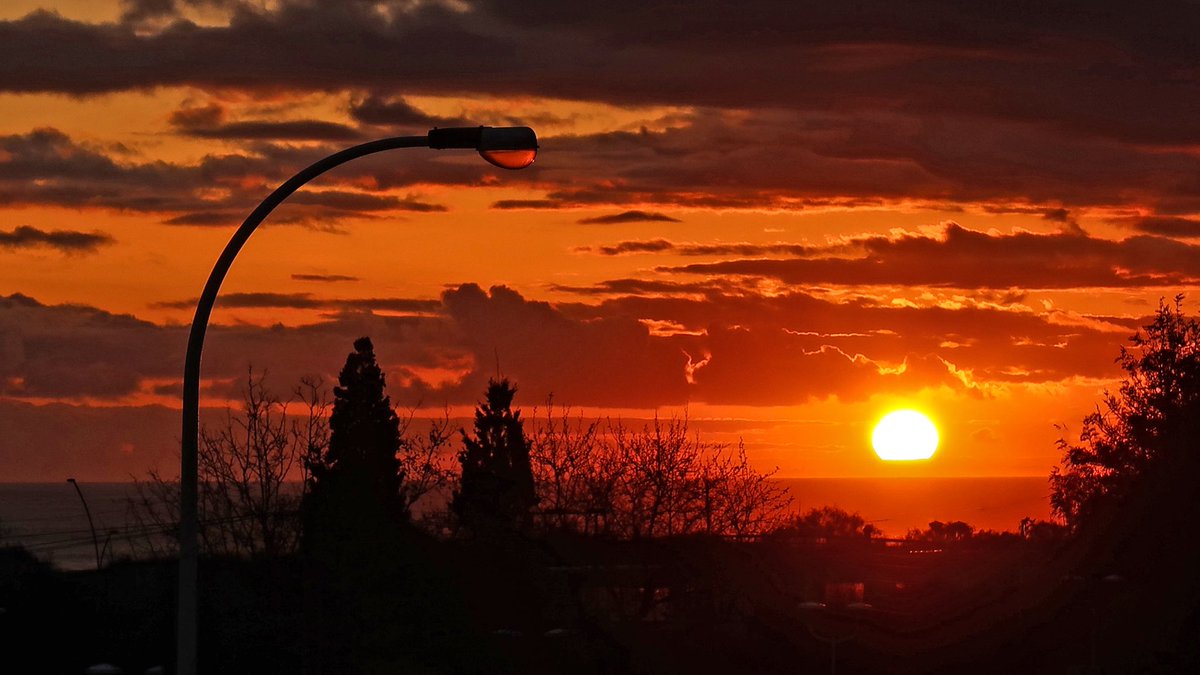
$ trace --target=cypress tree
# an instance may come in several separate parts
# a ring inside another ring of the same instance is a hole
[[[516,389],[507,379],[489,380],[484,401],[475,410],[473,436],[462,431],[463,447],[458,457],[462,468],[460,489],[453,496],[452,509],[461,524],[470,532],[480,534],[516,531],[528,526],[531,510],[536,504],[529,449],[519,411],[511,409]]]
[[[376,360],[371,339],[364,337],[357,340],[339,376],[339,386],[334,388],[334,405],[330,420],[330,440],[325,454],[309,459],[309,484],[302,505],[306,543],[312,545],[318,540],[335,542],[349,539],[371,539],[385,533],[404,521],[407,515],[401,493],[403,474],[398,456],[401,441],[398,418],[386,393],[385,377]]]
[[[318,675],[363,672],[362,664],[380,650],[374,628],[398,622],[400,606],[393,600],[404,577],[396,572],[406,548],[402,546],[406,513],[400,490],[404,476],[397,456],[401,441],[399,422],[386,393],[385,377],[377,362],[371,339],[364,337],[356,340],[334,387],[334,403],[329,422],[330,434],[327,449],[312,454],[306,463],[311,473],[302,503],[302,546],[305,554],[304,617],[305,668]]]

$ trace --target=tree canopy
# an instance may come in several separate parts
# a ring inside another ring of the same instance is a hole
[[[406,516],[406,504],[401,491],[403,472],[398,456],[401,446],[400,422],[386,393],[385,377],[376,360],[371,339],[364,337],[355,341],[354,350],[347,358],[334,391],[333,410],[329,420],[330,434],[327,450],[312,454],[307,460],[310,478],[302,509],[305,516],[305,536],[347,537],[359,531],[367,534],[403,520]]]
[[[839,507],[827,506],[813,508],[802,514],[798,513],[774,531],[774,535],[795,536],[817,539],[863,540],[868,541],[881,535],[880,531],[872,524],[868,522],[857,512],[849,512]]]
[[[1122,347],[1117,361],[1126,375],[1116,392],[1106,391],[1101,405],[1084,419],[1079,444],[1059,440],[1063,461],[1051,473],[1051,507],[1074,530],[1102,509],[1116,507],[1146,473],[1159,467],[1195,461],[1195,432],[1200,421],[1200,324],[1183,314],[1181,295],[1172,303],[1161,302],[1153,321],[1131,337],[1131,347]]]
[[[462,525],[477,534],[487,531],[520,529],[528,524],[531,509],[537,504],[530,459],[530,446],[525,434],[519,410],[512,409],[516,388],[506,379],[489,381],[484,400],[475,410],[473,435],[462,432],[464,446],[458,457],[462,468],[459,488],[453,496],[452,509]]]

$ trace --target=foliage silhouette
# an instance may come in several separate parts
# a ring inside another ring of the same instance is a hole
[[[1052,543],[1061,541],[1068,536],[1068,529],[1063,523],[1052,520],[1043,520],[1026,517],[1019,522],[1018,534],[1024,540],[1040,543]]]
[[[857,512],[849,512],[836,506],[824,506],[817,508],[813,508],[803,514],[796,514],[771,533],[776,536],[798,536],[806,538],[831,540],[836,539],[860,539],[866,541],[879,537],[881,533],[873,524],[869,523]]]
[[[400,422],[386,393],[385,377],[377,362],[371,341],[365,337],[357,340],[339,376],[339,384],[334,389],[333,409],[329,419],[329,443],[323,452],[316,448],[306,459],[309,477],[302,505],[304,546],[308,549],[354,545],[368,547],[373,539],[390,531],[407,519],[407,505],[402,494],[403,470],[398,455],[401,448]]]
[[[556,414],[552,404],[547,406],[545,418],[539,418],[531,436],[532,456],[543,528],[627,539],[696,534],[739,536],[762,534],[775,524],[790,502],[785,490],[772,481],[775,472],[759,472],[749,464],[744,447],[705,442],[689,432],[687,419],[656,420],[637,430],[618,422],[572,418],[567,408]]]
[[[462,430],[463,448],[459,455],[461,469],[460,484],[451,505],[460,525],[470,532],[477,534],[520,531],[527,528],[530,523],[530,511],[537,503],[530,461],[530,450],[519,411],[511,409],[516,389],[507,379],[489,380],[484,400],[475,411],[473,437]]]
[[[946,522],[935,520],[929,523],[926,529],[915,528],[908,531],[905,538],[914,541],[924,541],[940,543],[962,542],[971,540],[977,533],[975,527],[963,521],[954,521]]]
[[[240,556],[273,558],[294,551],[299,541],[298,510],[301,494],[291,481],[307,478],[305,458],[328,443],[327,404],[319,379],[305,378],[295,390],[293,400],[284,403],[266,386],[266,373],[256,376],[251,366],[242,393],[242,409],[236,414],[227,408],[222,424],[201,428],[198,451],[200,538],[201,550],[209,555]],[[153,469],[145,481],[134,480],[134,494],[128,501],[130,519],[137,530],[147,534],[135,541],[136,546],[152,556],[174,555],[176,539],[166,536],[179,520],[179,479],[169,479]],[[296,402],[304,411],[294,416],[289,409]]]
[[[1162,463],[1175,464],[1195,460],[1194,438],[1200,415],[1200,323],[1182,314],[1182,295],[1171,304],[1161,301],[1153,321],[1131,337],[1132,348],[1122,347],[1117,361],[1127,375],[1116,392],[1105,392],[1102,405],[1084,419],[1078,446],[1061,439],[1057,442],[1062,453],[1062,465],[1051,470],[1051,509],[1075,531],[1100,510],[1109,512],[1127,499],[1146,473]]]
[[[1113,633],[1122,635],[1122,642],[1139,647],[1127,651],[1140,667],[1127,667],[1128,672],[1195,672],[1200,663],[1195,637],[1200,601],[1200,550],[1190,538],[1200,513],[1200,493],[1194,488],[1200,469],[1197,440],[1200,436],[1200,324],[1182,312],[1182,295],[1169,304],[1161,300],[1153,321],[1131,338],[1131,348],[1122,348],[1118,362],[1126,375],[1116,393],[1106,392],[1101,406],[1085,419],[1078,446],[1060,440],[1063,456],[1062,465],[1051,473],[1051,506],[1071,531],[1068,551],[1074,563],[1073,578],[1100,581],[1080,585],[1079,595],[1088,601],[1098,583],[1112,599],[1111,616],[1127,617]],[[1180,660],[1167,664],[1147,661],[1155,652]]]

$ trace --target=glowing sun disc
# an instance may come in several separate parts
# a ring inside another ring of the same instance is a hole
[[[930,458],[936,450],[939,440],[937,429],[929,418],[919,412],[911,410],[900,410],[887,414],[876,426],[872,435],[872,445],[880,459],[892,461],[921,460]]]

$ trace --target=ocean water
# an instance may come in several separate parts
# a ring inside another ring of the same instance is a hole
[[[961,520],[981,529],[1017,531],[1022,518],[1046,519],[1050,517],[1048,480],[1044,477],[934,478],[896,477],[892,478],[795,478],[779,479],[793,499],[793,508],[803,511],[816,507],[830,505],[857,512],[889,536],[903,536],[910,528],[926,528],[933,519],[945,522]]]
[[[901,536],[910,528],[926,527],[931,520],[962,520],[982,529],[1015,531],[1024,516],[1042,519],[1049,517],[1048,484],[1044,477],[1006,478],[787,478],[778,480],[793,499],[792,508],[802,510],[831,504],[857,512],[888,535]],[[81,501],[70,483],[42,483],[0,484],[0,544],[19,544],[62,569],[89,569],[97,565],[92,535]],[[89,506],[105,561],[138,554],[136,543],[143,538],[128,510],[127,499],[135,494],[131,483],[80,483]]]
[[[64,481],[60,483],[18,483],[0,484],[0,544],[19,544],[62,569],[88,569],[96,567],[96,554],[89,522],[78,494],[72,485]],[[95,525],[97,543],[101,547],[105,561],[132,556],[135,552],[133,539],[129,535],[136,526],[129,514],[127,498],[136,494],[131,483],[79,483]]]

